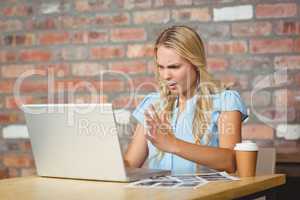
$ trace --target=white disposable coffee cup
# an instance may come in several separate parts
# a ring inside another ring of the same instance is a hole
[[[256,170],[257,154],[258,150],[258,146],[254,142],[250,141],[246,140],[248,141],[244,141],[241,143],[237,143],[234,148],[234,149],[236,153],[236,160],[238,176],[243,177],[250,177],[255,176]]]

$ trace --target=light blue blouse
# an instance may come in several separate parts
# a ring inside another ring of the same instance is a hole
[[[221,111],[240,111],[242,115],[242,122],[248,117],[246,108],[238,92],[231,90],[226,90],[220,93],[212,95],[213,107],[211,114],[211,121],[208,130],[211,135],[210,139],[209,146],[219,146],[218,129],[218,117]],[[174,107],[173,114],[171,124],[175,135],[177,138],[188,142],[194,143],[194,138],[192,132],[192,123],[194,115],[195,105],[196,107],[197,95],[187,100],[185,109],[177,118],[178,108]],[[159,169],[163,169],[181,171],[190,171],[196,169],[196,164],[190,161],[173,154],[165,153],[163,159],[158,162],[157,159],[153,159],[157,153],[156,147],[151,144],[151,142],[148,142],[149,154],[149,168]],[[159,93],[152,93],[147,95],[144,99],[133,112],[133,117],[140,123],[145,127],[144,114],[145,110],[147,110],[151,104],[156,104],[161,101]],[[205,144],[204,137],[200,140],[201,144]]]

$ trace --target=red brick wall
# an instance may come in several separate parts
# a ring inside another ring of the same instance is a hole
[[[84,84],[88,83],[99,92],[104,91],[98,98],[99,102],[111,102],[120,107],[129,103],[129,88],[133,85],[138,94],[129,108],[134,107],[144,94],[155,89],[153,74],[152,43],[162,28],[177,24],[184,24],[194,27],[203,38],[207,48],[209,70],[217,77],[226,82],[236,82],[235,88],[240,91],[248,106],[259,114],[252,114],[243,133],[244,138],[274,139],[274,128],[279,123],[296,123],[300,121],[299,103],[295,97],[299,95],[300,73],[300,2],[296,0],[281,1],[277,0],[160,0],[109,0],[105,1],[91,0],[66,1],[62,0],[50,2],[36,0],[30,1],[2,0],[0,6],[0,134],[0,160],[0,178],[29,175],[35,172],[30,143],[24,132],[24,117],[16,101],[21,100],[26,103],[67,102],[90,102],[89,90]],[[38,75],[29,77],[20,85],[21,98],[16,98],[13,89],[21,74],[30,71]],[[100,76],[100,72],[106,70],[120,71],[128,75],[132,83],[115,74]],[[258,85],[265,87],[262,92],[256,93],[251,103],[250,94]],[[287,76],[273,73],[281,69],[287,69]],[[267,117],[272,120],[265,125],[259,115]],[[73,89],[77,90],[74,99],[66,92]],[[48,84],[49,76],[54,80]],[[49,86],[53,86],[53,91],[49,91]]]

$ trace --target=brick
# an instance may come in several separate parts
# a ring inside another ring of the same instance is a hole
[[[256,68],[263,69],[270,69],[270,68],[273,64],[271,59],[267,57],[250,56],[248,57],[239,57],[233,58],[229,61],[231,61],[230,66],[233,69],[237,71],[246,71],[255,70]]]
[[[110,93],[113,92],[124,92],[125,88],[124,87],[124,82],[120,80],[104,80],[100,81],[94,82],[93,83],[97,89],[101,91]]]
[[[12,93],[14,82],[12,81],[7,81],[1,80],[0,83],[0,94],[5,93]]]
[[[28,19],[29,20],[25,21],[25,24],[26,30],[34,31],[39,30],[54,30],[59,29],[62,25],[62,20],[59,18],[41,17],[42,18]]]
[[[274,103],[275,107],[280,108],[286,108],[294,106],[297,104],[297,101],[295,97],[295,92],[292,91],[287,89],[280,89],[275,91],[273,97],[274,95]]]
[[[154,2],[154,6],[157,7],[162,7],[175,6],[192,5],[193,1],[191,0],[155,0]]]
[[[3,37],[3,45],[9,46],[24,45],[28,46],[29,45],[34,45],[36,39],[34,34],[32,33],[27,33],[25,34],[15,34],[7,35]]]
[[[22,168],[21,171],[20,175],[23,177],[26,176],[32,176],[37,175],[36,169],[34,168]]]
[[[9,154],[5,154],[3,157],[3,162],[4,166],[11,167],[21,168],[22,167],[30,167],[34,165],[34,161],[33,160],[32,155],[26,154],[17,154],[11,153]]]
[[[19,98],[18,98],[15,96],[6,96],[5,99],[5,107],[8,109],[20,109],[19,105],[22,104],[36,104],[47,103],[47,97],[35,97],[27,95],[25,96],[23,95]]]
[[[0,109],[3,109],[4,107],[4,97],[0,97]],[[1,147],[0,149],[1,151]]]
[[[231,74],[227,74],[221,73],[223,74],[217,74],[215,75],[216,79],[221,81],[221,83],[227,86],[228,85],[236,85],[238,84],[238,80],[236,76]]]
[[[85,43],[83,44],[94,43],[99,43],[104,42],[108,40],[108,35],[107,31],[103,30],[96,30],[92,31],[76,32],[75,32],[72,37],[72,43],[78,44]]]
[[[136,95],[140,95],[141,93],[148,92],[158,92],[159,90],[159,88],[155,79],[154,76],[141,76],[132,80],[135,82],[133,82]]]
[[[99,25],[107,25],[111,26],[116,25],[128,25],[130,21],[129,20],[129,14],[127,13],[113,13],[109,15],[107,14],[101,14],[96,15],[93,19],[92,18],[90,24]]]
[[[270,71],[269,74],[260,75],[256,75],[255,79],[254,77],[252,83],[253,87],[258,88],[264,88],[277,87],[281,86],[282,87],[286,87],[292,84],[293,82],[293,74],[289,73],[288,74],[286,70],[278,70],[274,71]]]
[[[154,60],[153,59],[149,61],[147,65],[147,70],[148,74],[154,75],[154,71],[155,73],[157,69],[157,66]]]
[[[193,3],[193,5],[206,5],[211,3],[211,0],[194,0]],[[218,0],[218,4],[220,1],[220,3],[223,1],[219,0]],[[227,0],[227,2],[230,2],[232,0]]]
[[[85,60],[88,58],[88,49],[85,47],[80,46],[82,47],[72,46],[74,47],[63,48],[58,51],[59,52],[58,57],[60,57],[60,59],[64,61]]]
[[[16,0],[2,0],[1,3],[6,4],[6,5],[10,3],[16,3],[18,1]]]
[[[274,143],[277,149],[278,147],[281,153],[282,151],[286,153],[289,153],[297,151],[297,147],[299,147],[299,140],[288,140],[276,138],[276,140],[274,140]],[[284,124],[279,124],[281,125],[277,125],[280,126],[287,126]],[[288,151],[283,151],[286,150]],[[293,126],[292,124],[291,126]]]
[[[57,80],[55,83],[55,91],[59,93],[60,92],[68,92],[68,98],[68,102],[75,102],[76,98],[75,98],[77,94],[75,93],[79,92],[79,95],[83,93],[85,93],[89,94],[92,92],[98,92],[94,95],[98,95],[102,92],[118,92],[122,91],[122,93],[124,88],[123,85],[124,85],[123,81],[114,79],[112,80],[94,80],[74,79],[70,79],[68,80]],[[70,98],[73,93],[75,99],[69,99]],[[63,99],[59,99],[57,100],[61,100]]]
[[[277,108],[271,111],[272,115],[272,118],[271,118],[274,123],[295,123],[296,117],[296,111],[294,107],[282,108],[275,107]]]
[[[14,6],[6,7],[1,10],[2,15],[5,16],[22,16],[24,17],[29,16],[33,14],[33,9],[32,5],[16,5]]]
[[[207,24],[200,24],[196,29],[199,34],[201,37],[202,38],[208,39],[217,38],[219,39],[223,37],[223,38],[227,37],[231,37],[230,30],[230,28],[228,24],[223,24],[211,23],[208,27]]]
[[[300,21],[280,21],[276,23],[275,28],[275,33],[279,35],[300,35]]]
[[[48,33],[43,33],[39,35],[39,44],[42,45],[50,45],[61,44],[65,44],[69,42],[70,36],[68,32],[46,32]]]
[[[98,95],[98,94],[94,96],[94,97],[89,94],[90,95],[84,94],[75,94],[74,98],[73,103],[79,103],[77,104],[84,103],[107,103],[108,101],[108,97],[105,95]],[[71,103],[70,101],[69,103]]]
[[[6,167],[1,166],[0,169],[0,180],[6,178],[10,177],[9,176],[8,168]]]
[[[242,139],[272,139],[270,140],[274,139],[274,129],[271,127],[267,125],[263,124],[245,124],[247,125],[243,125],[242,130]]]
[[[94,21],[96,19],[89,16],[62,16],[58,19],[60,20],[62,24],[61,23],[62,28],[66,29],[70,29],[85,28],[92,25],[93,24],[95,24]]]
[[[121,46],[108,46],[104,47],[94,47],[90,49],[90,58],[95,59],[107,59],[114,58],[123,57],[125,53],[124,50],[125,49]]]
[[[99,63],[90,63],[86,62],[88,63],[76,63],[72,64],[72,74],[75,76],[95,76],[100,75],[102,71],[106,70],[106,66],[103,65]]]
[[[241,94],[243,100],[245,101],[246,105],[250,106],[256,109],[260,109],[262,107],[271,106],[272,96],[270,91],[266,91],[262,90],[260,91],[256,91],[258,92],[253,91],[249,92],[243,92],[242,95]]]
[[[14,51],[0,51],[0,63],[4,63],[15,62],[17,58],[17,53]]]
[[[267,36],[271,34],[272,30],[272,24],[269,22],[246,22],[244,23],[233,23],[232,26],[232,35],[235,36],[243,36],[241,37],[250,36]]]
[[[147,63],[143,61],[123,61],[119,62],[116,62],[110,63],[109,68],[110,70],[115,71],[122,72],[127,74],[131,74],[142,73],[146,72],[147,68]]]
[[[295,85],[299,85],[300,87],[300,73],[296,73],[294,77],[294,82],[297,84]],[[300,95],[299,94],[299,96],[300,96]]]
[[[276,3],[272,4],[258,4],[256,7],[256,17],[259,18],[275,18],[292,17],[297,15],[297,4],[295,3]]]
[[[1,71],[2,77],[7,78],[16,78],[20,76],[23,73],[27,71],[31,71],[35,70],[35,66],[33,65],[6,65],[1,67]],[[47,73],[43,74],[46,75],[46,74]]]
[[[133,97],[127,96],[121,96],[123,97],[118,97],[113,99],[112,102],[113,105],[115,109],[133,109],[137,107],[139,104],[141,102],[136,99],[138,98],[131,96]]]
[[[214,16],[213,20],[216,21],[232,21],[241,20],[252,19],[253,17],[253,9],[252,5],[242,5],[240,6],[227,7],[219,8],[214,8],[213,11],[213,16]]]
[[[130,20],[129,22],[130,18],[128,13],[117,13],[111,17],[111,24],[114,25],[125,25],[129,24]]]
[[[46,14],[51,14],[60,13],[60,3],[58,2],[45,2],[41,3],[41,4],[39,8],[39,11],[38,12],[43,15]]]
[[[114,1],[114,2],[118,8],[129,9],[146,8],[150,8],[151,6],[151,0],[140,0],[136,1],[128,0],[118,0]]]
[[[154,23],[160,24],[161,23],[165,23],[169,22],[170,18],[170,11],[168,10],[156,10],[154,11],[138,11],[133,13],[133,22],[136,24]]]
[[[224,71],[229,67],[229,63],[228,60],[221,58],[214,58],[210,57],[212,58],[207,58],[207,66],[210,71]]]
[[[142,41],[146,39],[146,33],[144,29],[142,28],[123,28],[121,29],[112,29],[111,32],[111,41],[117,42],[132,41]]]
[[[57,63],[55,64],[45,64],[37,65],[36,69],[38,69],[41,74],[43,70],[44,70],[47,75],[50,76],[63,77],[68,76],[70,73],[70,64],[66,63]]]
[[[127,50],[127,57],[131,58],[144,57],[152,57],[154,54],[154,49],[153,44],[142,44],[144,45],[138,44],[131,44],[133,45],[128,45]]]
[[[46,80],[24,80],[20,85],[20,89],[19,87],[20,92],[28,93],[37,92],[43,92],[48,91],[48,84]],[[10,91],[12,91],[11,89]]]
[[[210,13],[208,8],[186,8],[182,9],[174,10],[172,12],[172,17],[176,22],[185,21],[210,21],[211,19]]]
[[[13,125],[9,125],[3,128],[2,132],[3,136],[3,138],[8,139],[25,138],[29,138],[29,137],[26,125],[19,125],[15,124]]]
[[[278,86],[282,86],[286,87],[288,86],[292,86],[292,85],[294,81],[293,78],[294,80],[294,74],[290,73],[286,70],[278,70],[274,72],[273,77],[273,81],[274,85],[278,87]]]
[[[253,53],[261,54],[262,53],[280,53],[289,52],[293,51],[293,40],[291,39],[264,39],[258,40],[258,39],[256,40],[250,40],[250,52]]]
[[[276,136],[279,138],[284,138],[288,140],[293,140],[298,141],[296,140],[300,139],[300,135],[299,133],[300,129],[299,125],[293,124],[279,124],[276,129]],[[294,148],[295,150],[297,149],[295,148]]]
[[[249,77],[246,75],[239,75],[223,73],[219,73],[214,76],[219,80],[227,87],[235,89],[241,89],[243,90],[248,89],[249,83]]]
[[[300,56],[278,56],[274,58],[274,63],[275,69],[300,69]]]
[[[20,58],[19,56],[20,61],[30,62],[31,61],[38,61],[43,62],[50,61],[52,57],[52,55],[50,51],[43,50],[37,49],[33,49],[35,50],[22,50],[20,53]]]
[[[23,23],[21,21],[17,20],[0,20],[0,28],[1,32],[6,32],[21,31],[23,28]]]
[[[300,52],[300,37],[299,39],[295,39],[294,44],[294,51],[296,52]]]
[[[9,171],[9,177],[11,178],[15,177],[19,177],[20,175],[19,169],[14,168],[10,168],[8,169]]]
[[[247,45],[246,41],[238,40],[234,41],[209,41],[208,44],[208,51],[209,55],[222,54],[242,54],[247,52]]]
[[[253,78],[252,82],[251,84],[253,88],[267,88],[275,86],[274,79],[274,78],[273,74],[263,75],[258,75],[256,74]]]
[[[79,0],[81,1],[76,1],[74,2],[75,10],[79,12],[86,12],[101,11],[108,10],[110,7],[112,2],[110,1],[103,1],[85,0]]]
[[[11,113],[2,113],[4,112],[0,113],[0,124],[4,124],[15,123],[19,121],[20,120],[18,115],[15,113],[9,112]]]

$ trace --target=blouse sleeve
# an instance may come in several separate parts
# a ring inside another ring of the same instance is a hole
[[[238,111],[241,113],[242,117],[242,121],[243,121],[248,118],[247,109],[240,96],[238,92],[236,91],[230,90],[226,90],[219,94],[219,98],[216,100],[215,104],[215,108],[212,114],[213,114],[213,119],[214,123],[218,123],[217,122],[220,112],[225,111]]]
[[[152,104],[154,105],[159,99],[159,94],[157,93],[152,93],[148,95],[143,99],[143,100],[136,108],[133,112],[132,115],[135,119],[145,127],[144,114],[144,113],[150,106]]]

